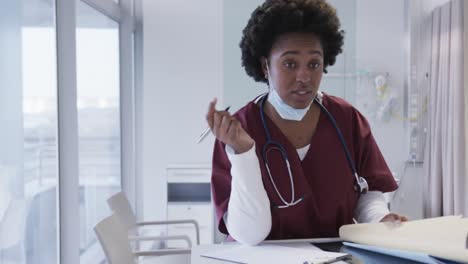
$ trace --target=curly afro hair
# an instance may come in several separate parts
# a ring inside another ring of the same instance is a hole
[[[242,54],[242,65],[245,69],[248,75],[252,77],[255,81],[267,82],[263,73],[260,59],[268,56],[276,38],[282,34],[290,32],[298,32],[313,33],[319,37],[324,51],[324,72],[327,73],[326,67],[334,64],[337,56],[342,50],[344,35],[344,31],[340,29],[340,22],[337,16],[335,9],[324,0],[266,0],[263,4],[256,8],[250,18],[247,25],[244,29],[240,46]]]

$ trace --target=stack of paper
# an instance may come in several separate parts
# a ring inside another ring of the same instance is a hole
[[[349,254],[345,253],[325,252],[311,245],[306,248],[298,248],[269,244],[262,244],[258,246],[234,245],[228,248],[202,254],[201,256],[216,259],[233,262],[233,263],[258,264],[277,264],[291,263],[304,264],[304,263],[311,264],[319,264],[346,258],[350,256]]]

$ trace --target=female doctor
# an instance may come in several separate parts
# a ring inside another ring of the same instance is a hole
[[[206,118],[216,138],[213,155],[212,174],[212,190],[219,230],[242,243],[254,245],[266,239],[291,239],[325,237],[337,237],[339,226],[356,222],[406,221],[406,217],[389,212],[382,192],[393,192],[397,186],[373,137],[368,122],[356,109],[344,100],[319,91],[322,75],[327,72],[327,67],[334,64],[338,54],[342,52],[343,34],[335,9],[323,0],[267,0],[253,12],[244,30],[240,46],[242,53],[242,64],[246,71],[254,80],[268,84],[269,91],[250,102],[232,116],[226,111],[215,111],[216,99],[211,102]]]

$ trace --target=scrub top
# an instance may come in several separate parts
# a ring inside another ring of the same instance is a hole
[[[266,239],[292,239],[326,237],[337,237],[339,226],[353,223],[353,215],[360,194],[354,189],[355,180],[335,128],[325,113],[321,112],[315,132],[311,140],[309,150],[301,162],[295,148],[277,126],[265,115],[267,125],[272,139],[283,145],[288,156],[294,181],[295,197],[304,197],[303,201],[291,207],[285,208],[277,208],[278,205],[283,205],[270,180],[262,156],[262,148],[266,141],[265,133],[260,116],[260,105],[252,101],[238,111],[234,115],[241,123],[243,127],[255,141],[256,147],[256,153],[259,160],[263,183],[270,201],[272,221],[272,228]],[[367,121],[355,108],[341,98],[328,95],[324,93],[322,103],[333,116],[343,135],[359,175],[365,178],[369,185],[369,190],[387,192],[396,190],[397,185],[374,139]],[[231,165],[225,150],[225,144],[216,140],[214,147],[212,166],[212,195],[215,207],[219,230],[223,233],[228,234],[223,217],[227,210],[231,189]],[[273,150],[268,152],[268,161],[273,178],[282,196],[289,202],[291,195],[291,189],[289,175],[283,159],[279,151]]]

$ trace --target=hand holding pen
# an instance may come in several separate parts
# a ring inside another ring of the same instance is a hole
[[[224,111],[217,111],[215,108],[217,102],[217,98],[210,102],[206,118],[209,128],[213,133],[217,139],[226,144],[232,147],[237,154],[243,153],[252,148],[254,144],[253,140],[250,136],[243,128],[240,122],[227,111],[229,107]]]
[[[204,140],[209,133],[210,131],[211,133],[211,128],[212,127],[208,126],[205,131],[201,134],[197,142],[198,143],[199,143]],[[230,109],[230,106],[229,106],[223,111],[227,111],[226,112]]]

